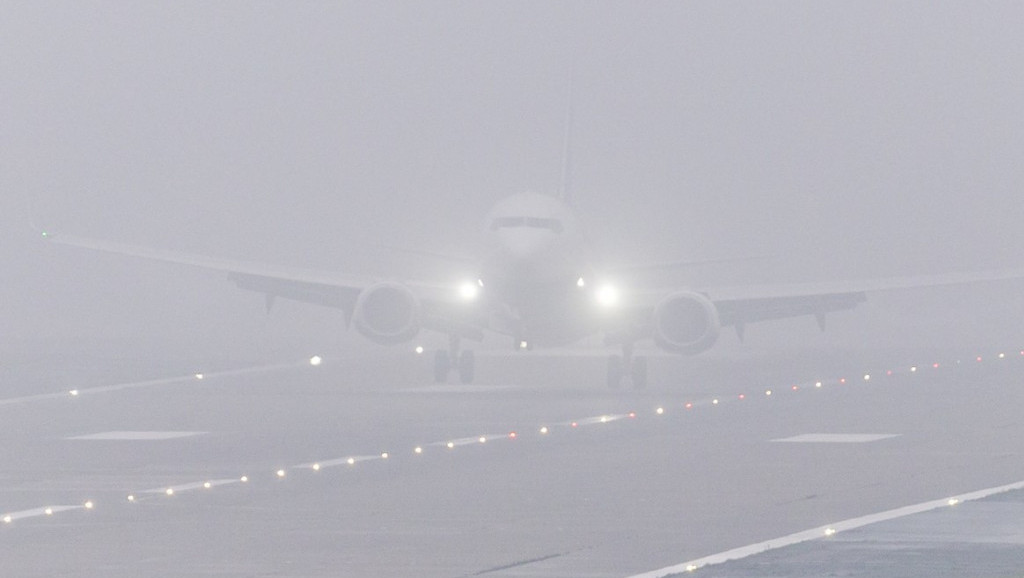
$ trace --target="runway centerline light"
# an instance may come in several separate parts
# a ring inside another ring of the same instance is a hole
[[[168,488],[165,490],[165,494],[168,496],[173,496],[175,492],[173,488]]]
[[[824,533],[826,537],[830,537],[836,534],[837,530],[834,528],[828,527],[830,528],[826,528]]]
[[[658,407],[657,409],[656,407],[655,413],[658,415],[663,415],[665,410],[664,409],[663,407]]]
[[[549,431],[548,427],[546,426],[542,426],[539,431],[542,434],[547,434]]]
[[[772,390],[769,389],[765,391],[765,395],[767,396],[771,396],[772,394]]]
[[[313,355],[309,360],[309,364],[314,367],[317,366],[321,365],[323,360],[321,356],[317,355]]]
[[[248,476],[244,476],[244,475],[240,477],[240,482],[245,483],[247,483],[249,480]]]
[[[388,459],[389,457],[389,453],[387,452],[382,452],[380,455],[381,459]]]
[[[712,400],[712,404],[714,405],[718,405],[719,403],[719,399],[716,398]]]
[[[815,382],[815,388],[821,388],[822,386],[822,382],[820,381]]]
[[[73,389],[69,391],[69,394],[74,397],[76,397],[78,396],[80,392],[76,389]]]
[[[950,498],[946,503],[950,506],[954,506],[958,504],[959,504],[960,500],[956,498]]]
[[[454,442],[449,441],[448,443],[447,441],[446,447],[449,449],[453,449],[455,446]]]
[[[49,516],[53,515],[53,511],[52,508],[47,507],[46,509],[45,507],[44,514],[48,516]]]
[[[424,350],[423,346],[417,346],[415,349],[415,353],[420,354],[421,354],[425,351]]]
[[[202,373],[195,373],[194,376],[196,380],[203,380],[204,378],[204,374]]]
[[[918,369],[917,366],[912,366],[910,369],[910,370],[912,373],[916,373]]]
[[[282,478],[284,478],[286,476],[286,472],[284,469],[280,469],[276,471],[276,473],[277,477]]]
[[[415,448],[414,449],[414,453],[418,454],[422,454],[423,450],[423,448],[418,446]]]
[[[204,489],[208,489],[212,488],[212,483],[208,481],[203,484]]]
[[[90,510],[94,508],[94,502],[90,500],[86,501],[83,505],[85,509]]]
[[[350,458],[347,459],[346,462],[348,465],[354,465],[355,463],[355,459],[350,457]]]
[[[321,465],[319,463],[315,463],[311,466],[314,471],[318,471],[321,469]]]
[[[134,502],[136,499],[134,495],[128,495],[127,497],[127,501],[132,502]]]
[[[870,374],[866,374],[863,376],[863,380],[866,381],[870,381],[871,377],[871,375]]]
[[[487,439],[485,436],[480,436],[478,439],[479,443],[484,444],[482,443],[486,443]]]

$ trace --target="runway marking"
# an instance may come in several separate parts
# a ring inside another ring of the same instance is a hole
[[[75,510],[85,510],[92,509],[92,501],[82,505],[66,505],[48,506],[7,513],[3,515],[0,519],[4,524],[9,524],[22,519],[51,516],[63,512]]]
[[[902,434],[838,434],[816,433],[809,433],[785,438],[773,439],[772,442],[800,443],[867,443],[897,437]]]
[[[438,384],[434,385],[412,387],[396,390],[401,393],[423,393],[427,394],[442,393],[482,393],[504,391],[515,389],[520,389],[520,386],[512,385],[483,385],[461,384]]]
[[[146,388],[159,386],[192,383],[220,377],[234,377],[288,369],[292,369],[310,365],[309,359],[302,362],[268,365],[206,373],[195,373],[185,376],[181,376],[105,385],[81,389],[70,389],[64,392],[31,395],[0,399],[0,407],[4,406],[62,399],[73,399],[88,395],[106,393],[130,389]]]
[[[829,538],[838,533],[855,529],[877,523],[896,519],[948,507],[954,507],[964,502],[979,500],[991,496],[1016,490],[1024,489],[1024,480],[1014,483],[985,489],[946,498],[929,501],[850,519],[750,545],[741,547],[655,570],[629,576],[628,578],[661,578],[695,571],[703,567],[719,564],[748,557],[768,551],[809,541]]]
[[[71,440],[100,441],[150,441],[174,439],[203,435],[209,432],[193,431],[111,431],[99,433],[68,437],[64,439]]]

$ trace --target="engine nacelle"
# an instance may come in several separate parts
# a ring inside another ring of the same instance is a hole
[[[363,289],[357,300],[353,312],[353,321],[357,330],[368,339],[380,344],[390,345],[409,341],[417,335],[420,329],[420,305],[418,300],[409,288],[396,283],[379,283]]]
[[[690,292],[678,292],[664,298],[655,308],[653,314],[653,329],[655,342],[663,349],[671,352],[683,354],[695,354],[710,348],[717,340],[721,329],[717,309],[709,299],[701,294]]]

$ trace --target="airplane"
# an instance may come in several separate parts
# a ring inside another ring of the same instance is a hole
[[[462,384],[474,381],[475,351],[461,347],[463,340],[482,341],[486,333],[502,336],[517,350],[569,345],[594,335],[603,335],[605,343],[622,351],[607,357],[607,386],[617,388],[627,381],[637,390],[648,385],[648,359],[635,353],[636,343],[653,341],[662,351],[689,356],[712,348],[724,328],[733,327],[741,340],[748,323],[812,315],[824,331],[827,313],[852,309],[865,301],[869,292],[1024,278],[1024,269],[864,280],[723,288],[710,287],[624,288],[611,283],[609,272],[599,267],[566,197],[527,192],[510,196],[497,203],[484,220],[484,255],[477,268],[478,275],[448,285],[391,278],[361,278],[328,271],[307,270],[189,254],[62,234],[41,233],[50,242],[222,271],[240,288],[266,294],[268,308],[276,297],[343,309],[347,323],[369,340],[386,346],[411,342],[422,330],[448,335],[448,348],[435,351],[433,373],[436,382],[445,382],[454,371]]]

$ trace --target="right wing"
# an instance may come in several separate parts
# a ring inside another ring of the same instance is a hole
[[[363,289],[382,282],[397,282],[409,288],[417,297],[423,306],[422,326],[427,329],[449,332],[454,331],[470,336],[478,334],[481,328],[466,325],[465,306],[460,308],[455,287],[404,279],[350,276],[335,272],[273,265],[250,261],[232,260],[88,238],[65,234],[43,233],[43,237],[50,242],[104,252],[225,272],[230,280],[242,289],[263,293],[270,299],[280,297],[308,303],[342,309],[350,319],[357,300]]]

